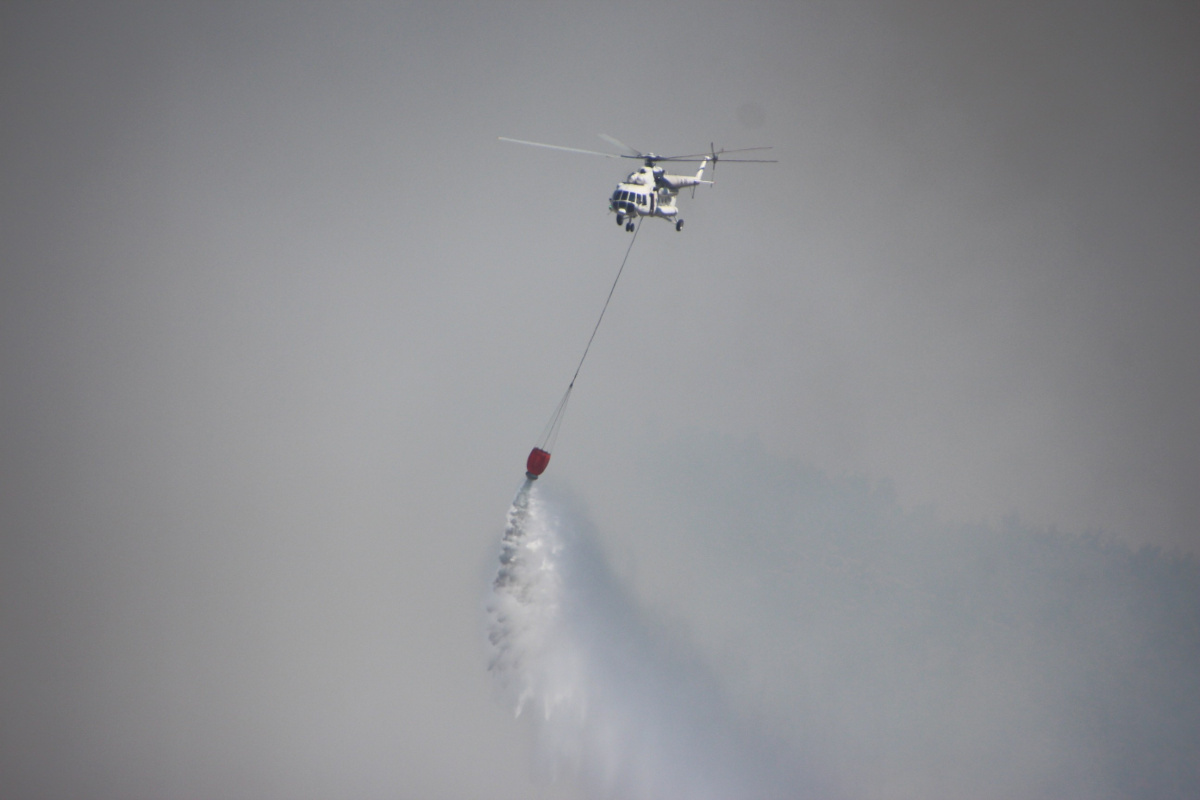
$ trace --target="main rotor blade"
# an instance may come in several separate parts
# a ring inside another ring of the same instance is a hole
[[[754,151],[770,150],[772,147],[769,146],[765,147],[754,147],[734,149],[724,149],[717,151],[712,150],[701,153],[665,157],[658,160],[694,160],[706,157],[716,156],[718,160],[726,160],[723,154],[730,153],[742,153]],[[731,161],[745,160],[743,159],[727,159]]]
[[[498,140],[514,143],[557,150],[605,157],[608,158],[620,158],[615,154],[576,148],[567,147],[529,141],[519,140],[501,136]]]
[[[646,154],[633,148],[617,139],[605,133],[601,133],[597,135],[605,141],[631,154],[630,157],[643,158]]]
[[[656,157],[655,160],[661,162],[687,162],[694,163],[702,161],[706,156],[711,160],[711,154],[700,154],[702,155],[663,157]],[[721,163],[778,163],[778,160],[768,159],[741,159],[720,157],[716,160]]]

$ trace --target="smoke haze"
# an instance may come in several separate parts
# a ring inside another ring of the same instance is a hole
[[[1195,753],[1194,583],[1178,552],[1200,553],[1200,15],[1195,4],[1163,0],[963,0],[615,0],[611,3],[253,0],[238,3],[45,0],[0,2],[0,796],[113,800],[584,797],[568,767],[532,739],[532,708],[515,721],[484,665],[480,607],[523,459],[575,366],[628,242],[605,207],[625,169],[613,161],[503,144],[497,135],[602,150],[601,131],[656,153],[770,145],[777,165],[719,165],[715,184],[681,200],[685,231],[647,221],[589,355],[541,492],[566,506],[563,532],[589,542],[582,588],[604,580],[614,619],[656,645],[632,648],[649,676],[678,668],[735,740],[770,743],[800,778],[849,797],[1058,792],[1062,782],[1125,797],[1200,795],[1181,753]],[[591,679],[610,693],[638,686],[600,657]],[[655,712],[668,732],[680,703],[666,700]]]
[[[1147,547],[1136,551],[1098,535],[1070,536],[1008,520],[1001,527],[946,525],[931,512],[902,510],[888,488],[772,458],[759,446],[702,437],[674,442],[638,466],[686,509],[675,519],[642,515],[662,501],[649,501],[630,517],[637,534],[599,537],[578,509],[526,484],[511,512],[489,610],[492,669],[516,714],[532,728],[542,781],[580,782],[589,797],[798,797],[1047,798],[1190,797],[1200,779],[1200,565],[1191,557]],[[618,579],[610,572],[600,542],[637,552],[635,574]]]

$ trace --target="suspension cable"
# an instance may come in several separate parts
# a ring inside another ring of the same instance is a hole
[[[595,326],[589,339],[579,363],[568,387],[573,387],[591,346],[616,287],[637,237],[643,218],[639,216],[638,221],[626,252]]]
[[[638,222],[625,254],[607,297],[572,378],[554,413],[548,422],[539,441],[539,448],[548,452],[552,451],[572,390],[608,307],[627,262],[638,233],[643,218],[639,217]]]

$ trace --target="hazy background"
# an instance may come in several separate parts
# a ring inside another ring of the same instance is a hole
[[[601,150],[600,131],[656,153],[772,144],[779,165],[720,166],[716,185],[681,201],[685,232],[647,221],[576,390],[548,475],[582,497],[617,572],[641,607],[689,637],[747,714],[797,749],[826,759],[848,797],[1068,795],[1045,787],[1089,774],[1079,796],[1154,796],[1130,780],[1169,775],[1178,796],[1195,796],[1196,700],[1179,692],[1197,672],[1194,564],[1174,554],[1200,552],[1200,10],[1188,3],[408,3],[102,4],[37,2],[0,5],[0,784],[14,797],[571,797],[571,789],[531,783],[527,736],[495,700],[483,667],[480,605],[524,459],[570,376],[628,241],[604,209],[627,164],[499,143],[498,134]],[[1119,643],[1086,638],[1062,645],[1060,682],[1038,666],[970,717],[919,699],[939,690],[925,667],[900,672],[889,690],[879,664],[981,661],[979,675],[1013,675],[1009,658],[1031,665],[1129,575],[1138,552],[1150,566],[1149,603],[1095,613]],[[983,641],[1013,598],[1010,654],[953,646],[931,595],[948,575],[973,602],[962,628]],[[1148,715],[1093,721],[1116,739],[1100,743],[1076,731],[1078,671],[1088,667],[1102,687]],[[845,555],[848,536],[888,567],[822,583],[787,553]],[[1047,784],[1001,770],[1009,757],[986,742],[1020,742],[1046,755]],[[919,519],[878,547],[865,497],[883,490],[885,516]],[[841,504],[833,515],[784,475],[822,476]],[[1162,660],[1109,659],[1157,624]],[[1110,773],[1110,752],[1177,753],[1172,761]],[[886,609],[921,626],[908,642],[878,643]],[[991,593],[972,578],[990,543],[1007,546]],[[1066,553],[1067,584],[1032,543],[1039,535]],[[716,557],[718,543],[742,539],[764,560]],[[997,716],[1016,694],[1045,717]],[[867,602],[897,579],[913,594]],[[712,509],[724,476],[744,487]],[[911,701],[855,709],[851,696]],[[928,732],[928,747],[907,753],[914,727]],[[946,750],[971,741],[976,761]],[[1048,730],[1038,749],[1019,733]],[[852,678],[841,663],[874,665]]]

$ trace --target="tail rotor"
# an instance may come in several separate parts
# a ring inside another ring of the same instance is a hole
[[[711,173],[711,185],[715,185],[715,172],[718,159],[718,151],[715,150],[715,145],[710,141],[710,153],[706,155],[706,160],[711,163],[712,168]],[[694,199],[696,191],[696,186],[693,184],[692,191],[692,198]],[[724,147],[723,150],[719,152],[724,152]]]

